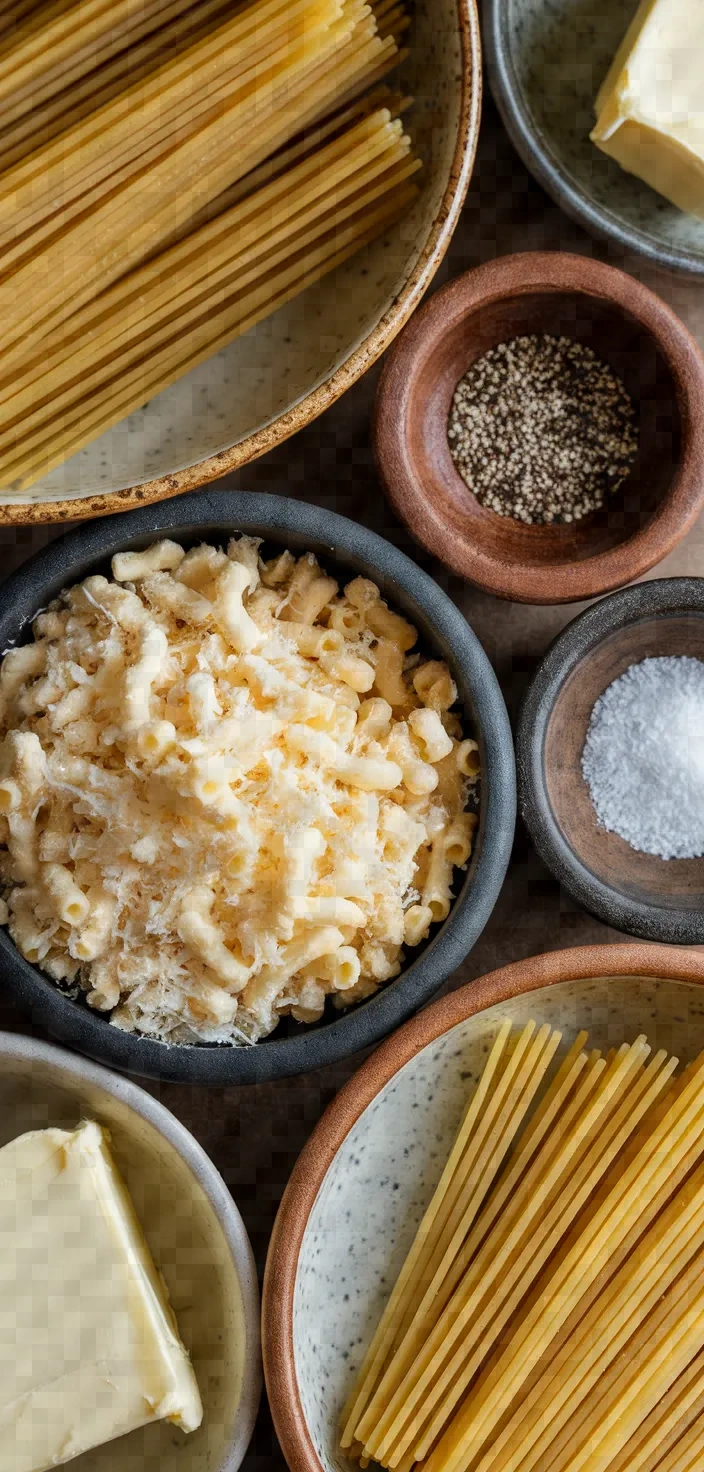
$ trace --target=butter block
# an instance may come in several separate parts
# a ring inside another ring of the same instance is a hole
[[[73,1131],[50,1129],[25,1134],[0,1150],[0,1472],[42,1472],[148,1422],[164,1418],[191,1432],[201,1423],[202,1407],[194,1373],[126,1189],[112,1161],[103,1129],[89,1121]]]
[[[590,136],[600,149],[684,211],[704,218],[704,0],[642,0],[595,101],[597,123]]]

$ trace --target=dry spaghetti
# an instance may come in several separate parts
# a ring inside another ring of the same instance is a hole
[[[380,0],[253,0],[241,6],[206,0],[186,9],[181,0],[51,0],[0,40],[0,95],[4,104],[0,137],[0,472],[3,484],[19,491],[227,343],[326,274],[393,224],[416,196],[412,176],[419,166],[398,116],[404,99],[374,87],[401,58],[398,40],[408,23],[400,5]]]
[[[674,1079],[677,1060],[660,1051],[653,1058],[644,1036],[605,1057],[585,1051],[582,1032],[555,1071],[551,1064],[561,1036],[530,1023],[517,1034],[502,1024],[452,1150],[341,1417],[341,1448],[352,1458],[408,1472],[416,1465],[438,1472],[623,1472],[687,1472],[698,1464],[704,1443],[704,1058]]]

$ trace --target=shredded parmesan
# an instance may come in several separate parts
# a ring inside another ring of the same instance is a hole
[[[9,931],[22,953],[64,986],[77,986],[116,1026],[165,1041],[254,1042],[270,1033],[285,1014],[307,1023],[322,1016],[327,995],[342,1007],[367,997],[402,969],[405,945],[419,943],[450,904],[453,867],[467,865],[477,818],[467,807],[473,783],[460,761],[463,726],[450,708],[457,694],[446,667],[409,653],[416,630],[389,610],[371,582],[364,599],[341,592],[310,555],[262,561],[257,540],[242,537],[223,550],[202,546],[185,553],[169,541],[114,560],[114,580],[93,576],[66,591],[34,624],[35,643],[12,652],[0,667],[0,808],[4,842],[0,865]],[[393,682],[388,678],[389,648],[396,649]],[[413,921],[405,927],[404,912],[414,905]]]

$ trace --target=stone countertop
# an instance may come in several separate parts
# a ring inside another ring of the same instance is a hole
[[[482,641],[499,675],[512,719],[516,714],[523,690],[548,643],[583,606],[529,607],[499,601],[472,588],[414,547],[379,495],[369,444],[370,411],[379,364],[321,418],[272,453],[222,482],[223,486],[279,492],[326,505],[379,531],[424,565],[457,603]],[[212,1157],[233,1193],[250,1234],[261,1274],[275,1212],[296,1158],[325,1107],[362,1060],[358,1057],[301,1077],[249,1088],[206,1090],[147,1082],[146,1086],[185,1123]],[[482,262],[516,250],[563,249],[600,257],[637,275],[672,305],[704,348],[704,284],[665,272],[593,241],[559,211],[527,173],[507,139],[487,95],[475,171],[461,221],[434,286]],[[622,936],[582,911],[552,879],[519,826],[510,870],[491,920],[467,960],[447,983],[447,991],[503,964],[543,951],[579,944],[623,940]],[[0,558],[4,576],[59,531],[59,527],[0,529]],[[244,1472],[283,1472],[285,1465],[263,1402],[254,1438],[244,1464]],[[704,575],[704,519],[650,576]],[[0,1027],[29,1031],[27,1021],[0,991]]]

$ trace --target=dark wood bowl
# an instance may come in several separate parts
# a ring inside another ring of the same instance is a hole
[[[687,655],[704,659],[704,578],[676,578],[646,582],[600,601],[570,623],[548,650],[527,692],[518,726],[517,753],[520,810],[541,857],[570,893],[588,909],[616,928],[647,939],[683,944],[704,944],[704,858],[665,860],[633,850],[621,837],[599,826],[581,769],[581,757],[591,712],[597,699],[629,666],[651,656]]]
[[[593,597],[633,581],[659,562],[693,525],[704,502],[704,359],[684,325],[664,302],[636,280],[600,262],[567,254],[529,253],[502,258],[466,274],[439,291],[413,319],[388,356],[377,394],[372,432],[381,478],[395,510],[419,541],[454,570],[494,595],[529,603],[561,603]],[[621,376],[637,410],[640,448],[629,477],[602,510],[572,525],[527,526],[482,507],[459,475],[449,452],[446,429],[452,397],[458,380],[478,357],[500,342],[529,333],[564,334],[588,345]]]

